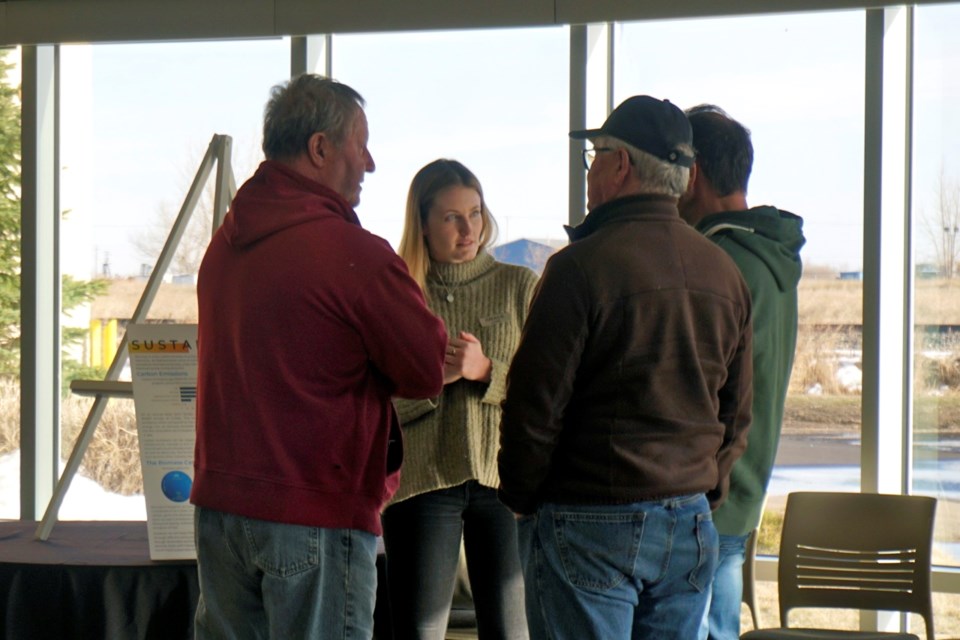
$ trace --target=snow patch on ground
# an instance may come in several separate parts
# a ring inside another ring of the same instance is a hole
[[[143,495],[124,496],[107,492],[99,484],[78,474],[73,477],[58,513],[58,520],[146,520],[146,509]],[[16,520],[20,518],[20,451],[16,450],[0,456],[0,519]],[[61,460],[61,475],[65,463]],[[40,513],[38,519],[44,516]]]

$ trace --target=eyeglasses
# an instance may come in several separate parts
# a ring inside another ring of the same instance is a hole
[[[597,153],[604,152],[616,151],[619,149],[608,147],[594,147],[594,148],[582,150],[582,157],[584,166],[587,171],[589,169],[596,157]]]

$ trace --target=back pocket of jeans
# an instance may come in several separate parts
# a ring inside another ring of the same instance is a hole
[[[713,523],[711,514],[707,513],[697,515],[696,525],[697,529],[697,538],[699,550],[699,562],[689,576],[689,581],[697,590],[702,592],[712,581],[718,564],[719,542],[719,536]]]
[[[302,573],[319,565],[319,533],[316,527],[279,523],[250,519],[246,519],[246,534],[250,545],[254,552],[254,562],[264,573],[283,578]]]
[[[643,528],[644,513],[599,513],[558,511],[553,514],[554,532],[560,558],[568,581],[578,588],[603,591],[617,586],[634,573],[635,562],[639,551]]]

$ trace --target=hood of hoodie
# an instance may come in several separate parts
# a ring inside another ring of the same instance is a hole
[[[696,229],[708,237],[722,234],[726,239],[739,245],[765,263],[776,280],[781,291],[795,288],[802,274],[802,262],[799,253],[806,241],[802,231],[803,221],[798,215],[769,206],[760,206],[744,211],[723,212],[706,216],[696,225]]]
[[[246,247],[287,228],[323,219],[338,219],[361,226],[354,209],[336,192],[280,163],[268,160],[261,163],[256,172],[238,191],[223,222],[223,233],[228,244],[236,248]]]

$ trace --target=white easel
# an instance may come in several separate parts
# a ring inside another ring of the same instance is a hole
[[[217,168],[211,236],[221,224],[237,189],[231,166],[232,139],[226,135],[214,134],[178,215],[169,234],[130,321],[134,323],[144,322],[168,268],[214,166]],[[93,395],[95,399],[45,512],[44,516],[35,533],[35,540],[47,540],[56,521],[62,501],[90,443],[110,397],[132,397],[132,382],[117,379],[127,359],[128,340],[124,335],[108,370],[104,380],[76,380],[71,383],[71,391],[80,395]]]

